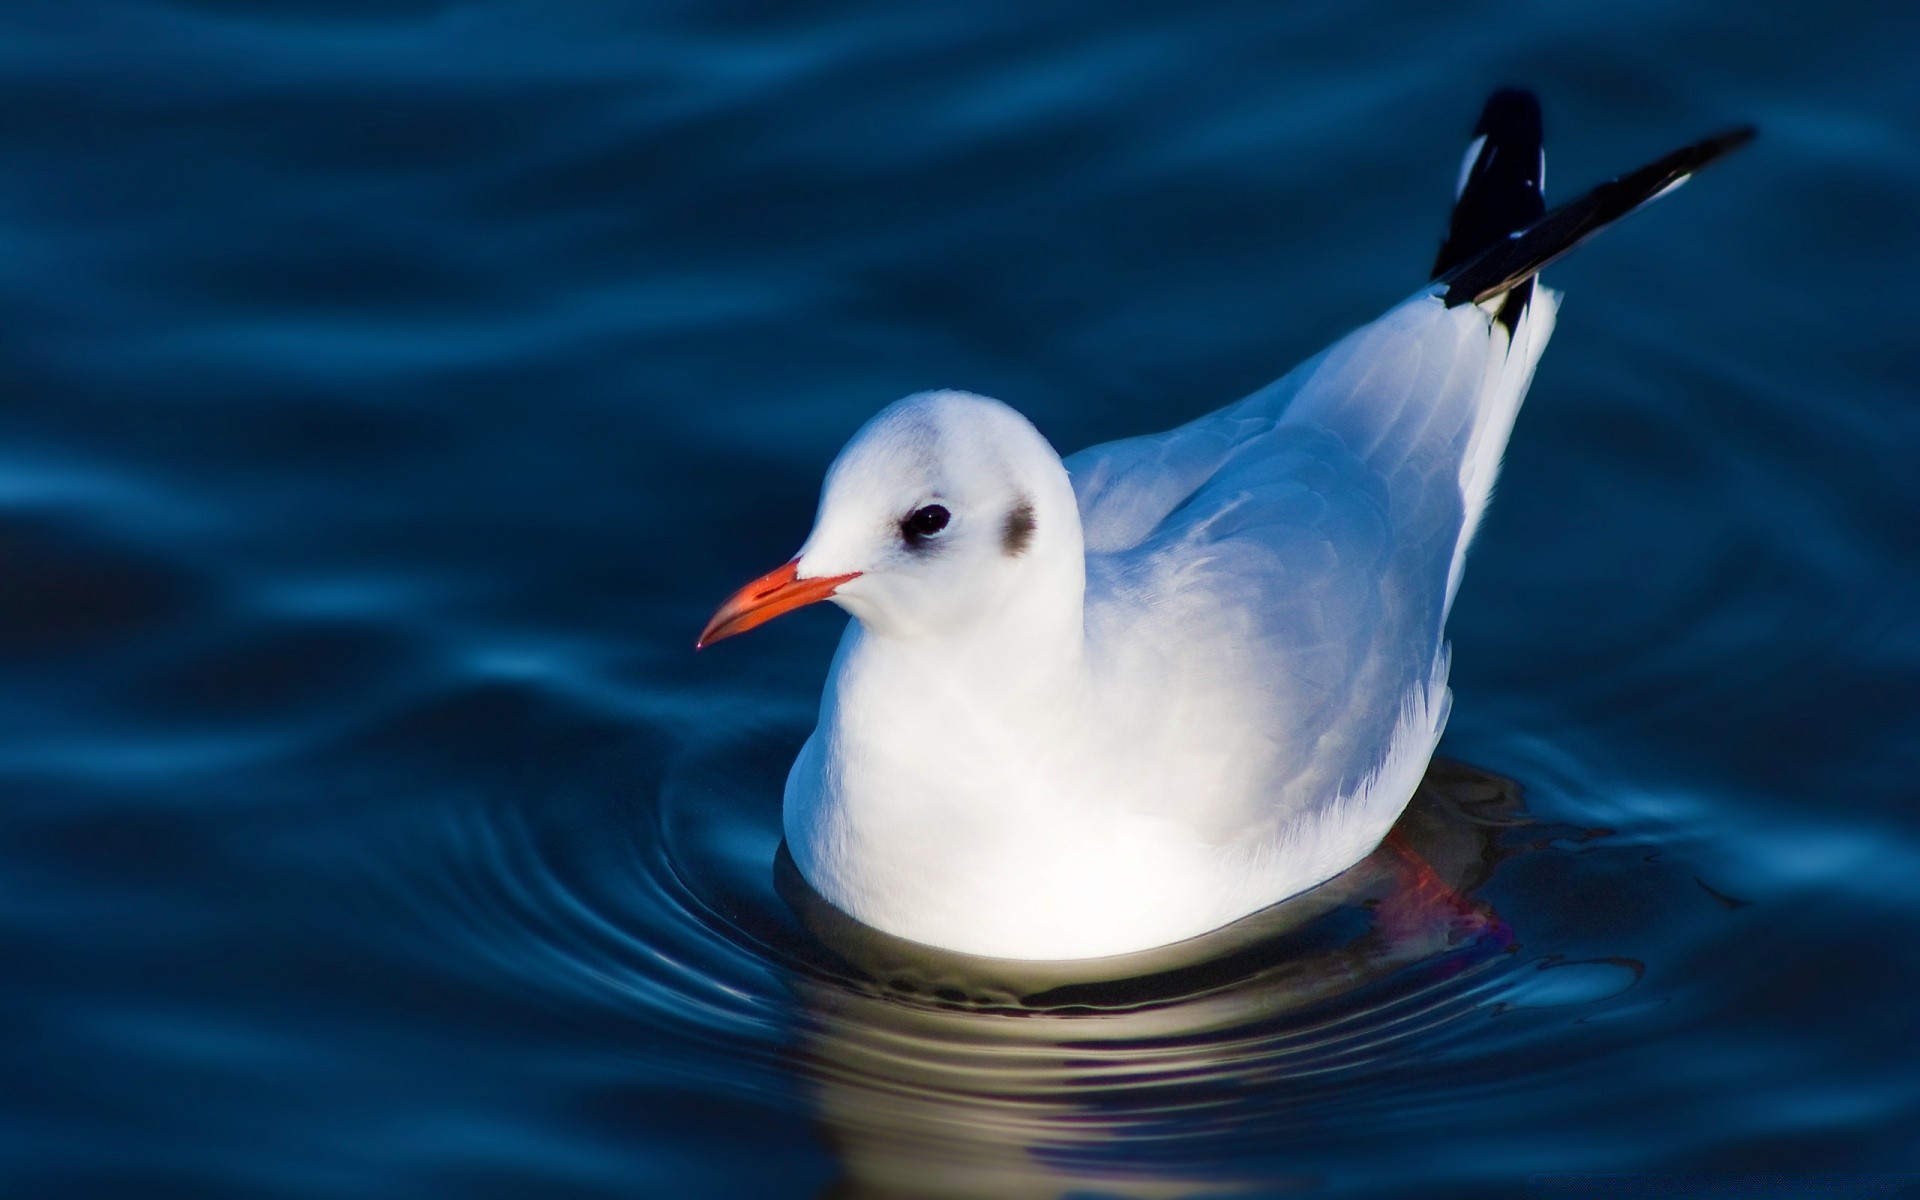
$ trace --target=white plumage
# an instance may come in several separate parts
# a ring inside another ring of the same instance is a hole
[[[1138,950],[1197,935],[1331,878],[1374,849],[1416,788],[1447,716],[1444,618],[1453,574],[1551,322],[1552,302],[1536,300],[1514,341],[1480,309],[1418,296],[1253,397],[1169,433],[1093,447],[1062,463],[1024,420],[997,402],[952,391],[912,397],[887,409],[854,439],[830,472],[817,528],[798,558],[802,576],[864,571],[835,597],[855,615],[835,660],[818,727],[788,777],[785,828],[795,861],[814,888],[851,915],[895,935],[969,953],[1026,958],[1080,958]],[[929,586],[967,617],[895,630],[890,609],[920,607],[876,579],[873,529],[864,514],[910,511],[941,500],[956,514],[943,537],[977,535],[983,552],[925,566]],[[1026,496],[1035,505],[1033,544],[998,570],[1004,517]]]
[[[1537,263],[1485,296],[1469,262],[1254,395],[1169,432],[1110,443],[1062,459],[1023,417],[995,400],[949,390],[910,397],[883,410],[852,439],[828,471],[814,528],[795,560],[730,599],[702,638],[715,641],[802,603],[829,597],[852,614],[822,698],[819,722],[786,781],[784,832],[801,874],[832,904],[882,931],[947,949],[1003,957],[1067,960],[1137,951],[1201,934],[1332,878],[1372,851],[1417,787],[1448,716],[1446,617],[1517,412],[1553,328],[1558,296],[1528,282]],[[1493,104],[1468,163],[1463,208],[1488,184],[1501,144]],[[1666,176],[1608,184],[1547,221],[1624,185],[1656,191]],[[1538,109],[1532,109],[1531,144],[1507,145],[1537,163]],[[1476,261],[1512,275],[1503,244]],[[1537,165],[1514,185],[1537,190]]]

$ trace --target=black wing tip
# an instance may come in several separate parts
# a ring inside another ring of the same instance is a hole
[[[1753,141],[1758,135],[1758,126],[1749,124],[1732,128],[1688,144],[1638,170],[1608,181],[1613,184],[1636,182],[1642,177],[1651,178],[1656,175],[1664,175],[1676,179],[1692,173]]]
[[[1760,131],[1757,125],[1749,123],[1731,128],[1705,138],[1694,144],[1694,148],[1701,154],[1701,166],[1755,141]]]
[[[1719,146],[1723,151],[1740,148],[1756,139],[1760,132],[1759,125],[1752,123],[1746,123],[1728,129],[1704,139],[1703,143]]]
[[[1636,170],[1607,181],[1577,199],[1551,211],[1502,242],[1494,244],[1436,277],[1445,287],[1440,296],[1448,307],[1489,300],[1530,280],[1538,271],[1596,232],[1665,193],[1707,165],[1755,140],[1759,127],[1745,123],[1681,147]]]
[[[1545,211],[1543,192],[1543,124],[1539,98],[1531,91],[1516,87],[1503,87],[1493,92],[1484,105],[1467,147],[1453,208],[1429,276],[1438,279],[1538,219]]]
[[[1474,131],[1475,136],[1489,136],[1509,133],[1540,138],[1542,129],[1542,111],[1538,95],[1529,89],[1515,86],[1503,86],[1492,93],[1486,102]]]

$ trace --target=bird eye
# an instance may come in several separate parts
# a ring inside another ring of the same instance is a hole
[[[910,545],[919,542],[938,534],[948,525],[951,515],[945,507],[938,505],[929,505],[917,509],[901,522],[902,531]]]

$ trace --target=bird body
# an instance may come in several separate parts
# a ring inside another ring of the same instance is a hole
[[[1512,246],[1542,219],[1538,109],[1525,93],[1502,92],[1487,106],[1434,283],[1254,395],[1165,433],[1107,443],[1062,460],[1027,420],[1002,403],[961,392],[922,393],[890,405],[858,432],[829,470],[814,529],[794,561],[734,596],[709,625],[703,645],[814,599],[830,598],[852,614],[821,701],[820,718],[787,779],[783,826],[796,866],[820,895],[859,920],[895,935],[951,950],[1016,959],[1078,959],[1131,952],[1194,937],[1326,881],[1363,858],[1385,835],[1418,785],[1448,716],[1446,617],[1510,431],[1556,317],[1558,296],[1536,285]],[[1529,254],[1544,261],[1568,248],[1559,236]]]

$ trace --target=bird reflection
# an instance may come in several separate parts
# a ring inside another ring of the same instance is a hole
[[[1474,977],[1508,956],[1513,938],[1488,905],[1471,896],[1509,849],[1505,831],[1525,823],[1511,782],[1455,764],[1437,761],[1394,831],[1375,853],[1335,881],[1201,938],[1153,951],[1082,963],[1021,963],[935,951],[858,925],[812,893],[782,851],[778,878],[781,894],[835,959],[795,980],[803,1008],[797,1057],[842,1170],[828,1197],[1028,1198],[1087,1192],[1126,1197],[1227,1196],[1314,1183],[1275,1171],[1256,1178],[1221,1179],[1219,1149],[1239,1131],[1327,1102],[1338,1090],[1338,1072],[1475,1007]]]

